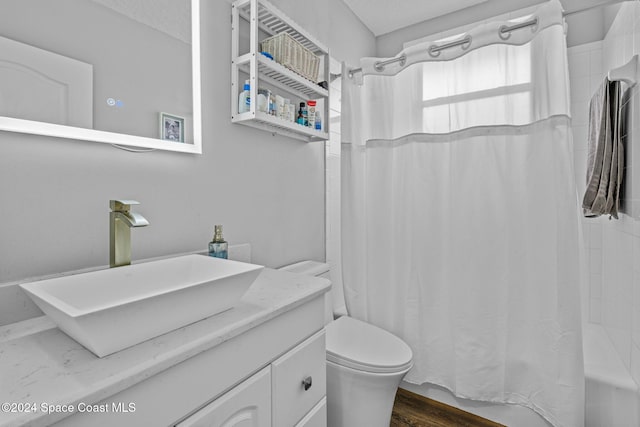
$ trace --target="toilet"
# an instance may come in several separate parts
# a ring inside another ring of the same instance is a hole
[[[325,307],[327,311],[325,316],[326,346],[328,427],[353,427],[357,426],[378,427],[389,427],[395,396],[399,383],[413,365],[411,349],[404,341],[387,331],[362,321],[347,316],[342,294],[332,288],[326,295]],[[304,261],[281,268],[282,270],[329,279],[330,268],[328,264],[311,261]],[[333,314],[340,316],[334,321]]]

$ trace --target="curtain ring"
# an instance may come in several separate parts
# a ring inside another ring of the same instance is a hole
[[[535,24],[532,25],[531,28],[532,33],[534,33],[538,31],[538,25],[539,21],[538,18],[535,18]]]
[[[384,65],[379,61],[378,61],[374,63],[374,69],[379,72],[382,72],[384,69]]]
[[[471,45],[472,39],[471,35],[468,35],[465,39],[465,40],[461,45],[461,46],[463,50],[467,50]]]
[[[509,30],[507,25],[501,25],[499,29],[499,37],[503,40],[507,40],[509,39],[511,35],[511,31]]]
[[[406,63],[406,55],[404,54],[400,57],[399,61],[399,65],[403,68]]]
[[[441,50],[436,47],[438,46],[435,45],[433,45],[429,47],[428,52],[430,56],[434,57],[434,58],[439,56],[441,52]]]

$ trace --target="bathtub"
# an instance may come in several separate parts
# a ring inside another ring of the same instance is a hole
[[[640,425],[640,397],[638,393],[638,387],[620,358],[604,329],[601,325],[593,324],[587,324],[583,329],[583,342],[585,366],[585,381],[586,427],[627,427]]]
[[[583,342],[585,366],[585,427],[633,427],[640,426],[640,398],[638,387],[615,350],[603,327],[596,324],[586,324],[583,329]],[[458,398],[452,395],[447,389],[430,384],[415,385],[403,381],[400,387],[510,427],[551,427],[549,423],[532,410],[516,405],[488,403]]]

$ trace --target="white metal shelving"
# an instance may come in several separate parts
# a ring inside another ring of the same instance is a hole
[[[298,74],[261,54],[259,48],[260,35],[270,36],[285,32],[320,57],[322,66],[320,74],[324,80],[329,81],[329,56],[328,49],[274,6],[268,0],[237,0],[232,5],[231,112],[232,122],[257,128],[310,142],[329,139],[329,92],[318,84]],[[252,100],[257,99],[258,89],[263,83],[275,88],[281,96],[290,95],[296,102],[323,99],[321,114],[324,128],[320,131],[258,111],[256,102],[251,102],[250,111],[238,114],[238,98],[241,91],[240,72],[249,75],[250,85],[250,96]],[[242,37],[241,20],[248,22],[249,32],[249,50],[245,53],[240,53],[241,35]]]

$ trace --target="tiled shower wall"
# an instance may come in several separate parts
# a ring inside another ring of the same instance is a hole
[[[640,216],[637,209],[638,195],[640,183],[636,168],[640,167],[639,150],[636,149],[640,143],[640,130],[638,84],[631,91],[624,106],[626,121],[626,132],[623,136],[625,147],[625,170],[624,207],[629,214],[623,214],[618,221],[602,220],[602,277],[601,322],[607,331],[623,361],[636,381],[640,384]],[[603,69],[608,70],[622,65],[631,59],[634,54],[640,53],[640,3],[636,1],[624,3],[603,42]]]
[[[574,166],[577,190],[579,197],[583,196],[586,184],[587,143],[588,121],[588,108],[590,98],[604,77],[602,58],[602,41],[575,46],[568,49],[568,57],[571,93],[571,107],[574,144]],[[582,306],[583,318],[596,323],[600,323],[601,311],[602,263],[602,230],[601,219],[583,218],[583,230],[586,267],[582,290]]]
[[[639,84],[627,93],[624,100],[625,132],[623,136],[626,162],[623,193],[623,212],[618,220],[603,217],[594,219],[583,218],[588,279],[583,290],[583,307],[586,320],[603,325],[622,360],[636,382],[640,383],[640,213],[638,209],[638,202],[640,191],[640,177],[635,170],[640,163],[640,149],[635,149],[640,143],[640,109]],[[582,197],[585,185],[587,125],[588,103],[607,71],[624,64],[635,54],[640,53],[640,2],[626,2],[621,7],[611,27],[603,41],[569,48],[569,65],[571,89],[575,156],[575,166],[578,195]]]

